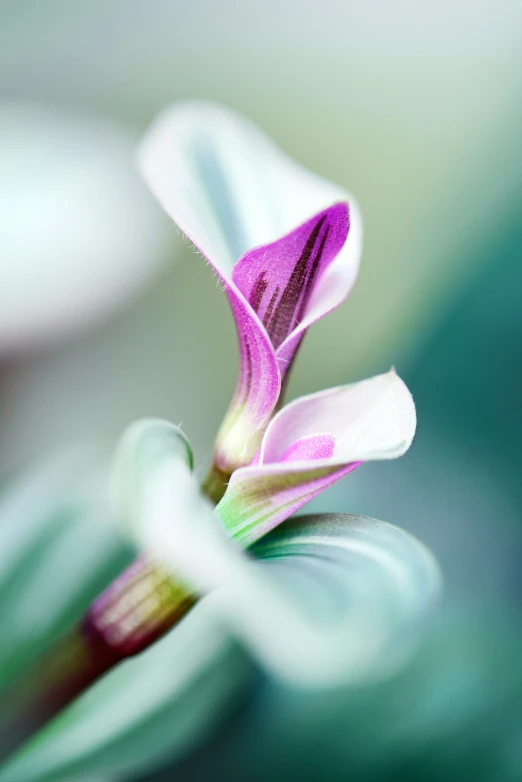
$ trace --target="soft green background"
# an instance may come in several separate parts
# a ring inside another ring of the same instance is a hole
[[[395,680],[370,691],[308,696],[285,693],[262,681],[255,694],[209,743],[157,779],[306,779],[519,780],[522,776],[522,496],[520,445],[522,434],[522,157],[519,144],[522,136],[522,5],[518,2],[363,2],[341,0],[266,2],[140,0],[0,2],[0,95],[5,99],[37,101],[111,118],[138,135],[158,110],[171,101],[191,97],[218,100],[250,116],[299,161],[350,189],[362,205],[366,244],[359,281],[348,302],[309,333],[290,384],[291,397],[397,366],[414,393],[420,422],[412,452],[395,464],[366,465],[314,503],[314,509],[359,512],[397,523],[421,537],[439,557],[446,579],[445,604],[416,661]],[[159,414],[184,425],[203,470],[235,380],[236,352],[233,326],[227,304],[207,266],[172,233],[163,271],[143,295],[102,325],[44,352],[10,359],[0,373],[0,469],[5,475],[48,449],[97,433],[115,436],[134,416]]]

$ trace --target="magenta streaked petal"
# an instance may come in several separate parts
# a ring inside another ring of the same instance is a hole
[[[239,372],[238,379],[234,395],[217,437],[215,452],[215,464],[224,472],[231,472],[239,465],[248,464],[254,457],[259,448],[262,436],[272,415],[280,394],[281,380],[275,354],[268,338],[257,317],[251,312],[248,304],[234,286],[230,286],[227,293],[235,319],[240,351]]]
[[[282,380],[290,368],[296,352],[308,327],[336,307],[346,298],[357,276],[362,238],[360,215],[356,203],[336,203],[319,213],[299,227],[271,244],[249,250],[236,264],[233,271],[233,282],[245,297],[262,322],[276,354]]]
[[[349,212],[347,203],[339,203],[321,212],[290,233],[273,243],[247,251],[236,264],[233,271],[233,281],[262,321],[275,350],[279,348],[306,316],[311,298],[325,270],[340,252],[347,238],[349,227]]]
[[[362,218],[356,201],[351,196],[349,200],[349,228],[346,240],[335,258],[327,266],[311,293],[303,320],[295,330],[279,348],[278,355],[288,358],[283,351],[289,342],[297,336],[302,335],[308,327],[340,305],[348,295],[357,277],[362,246]]]
[[[397,458],[409,448],[414,435],[416,424],[415,408],[411,395],[402,380],[392,371],[361,382],[329,390],[298,399],[279,412],[266,431],[256,464],[236,470],[231,477],[227,490],[217,509],[230,534],[244,544],[253,542],[289,516],[322,491],[366,461]],[[323,456],[320,452],[321,448],[327,449]]]

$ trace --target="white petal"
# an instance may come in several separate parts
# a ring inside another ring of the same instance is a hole
[[[140,167],[152,191],[171,217],[225,278],[229,278],[234,264],[245,251],[259,245],[267,244],[284,235],[321,210],[348,196],[341,188],[309,172],[290,159],[250,122],[231,111],[210,103],[188,102],[176,105],[164,111],[149,130],[142,144],[139,157]]]
[[[415,432],[416,422],[415,406],[410,393],[395,371],[345,386],[331,389],[300,398],[284,407],[272,421],[263,439],[259,464],[275,464],[294,442],[313,435],[332,434],[336,442],[330,464],[344,464],[357,461],[391,459],[402,455],[410,446]]]
[[[195,592],[206,596],[202,604],[221,622],[245,641],[257,659],[283,678],[304,684],[326,686],[383,675],[393,669],[410,650],[421,620],[432,605],[439,586],[438,569],[431,556],[418,541],[395,527],[374,520],[348,516],[297,518],[254,547],[254,554],[270,561],[257,563],[228,540],[214,512],[200,496],[186,460],[176,443],[174,449],[168,438],[177,437],[176,428],[160,422],[138,424],[123,441],[121,465],[150,465],[151,469],[134,475],[141,497],[135,508],[132,526],[137,539],[179,579],[186,581]]]

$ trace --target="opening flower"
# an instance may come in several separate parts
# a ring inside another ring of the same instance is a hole
[[[256,454],[265,429],[281,397],[282,388],[296,352],[308,327],[342,302],[351,289],[357,275],[363,231],[356,202],[339,187],[305,170],[282,152],[253,125],[232,112],[208,103],[185,103],[164,111],[143,140],[139,156],[140,168],[150,188],[171,217],[209,261],[223,283],[232,308],[240,345],[240,365],[236,390],[216,441],[214,473],[206,487],[217,499],[233,470],[250,462]]]
[[[167,111],[154,125],[141,147],[140,165],[154,194],[215,268],[226,289],[239,335],[240,369],[234,397],[217,438],[214,465],[202,488],[194,476],[191,444],[178,426],[154,418],[135,422],[124,433],[113,460],[111,485],[112,511],[107,506],[99,464],[72,462],[37,479],[7,503],[9,523],[0,527],[0,550],[12,553],[7,575],[0,572],[0,610],[3,584],[13,593],[38,556],[41,580],[54,566],[72,517],[98,521],[87,529],[122,529],[136,559],[92,600],[78,613],[71,609],[74,552],[97,573],[82,576],[84,583],[97,583],[101,558],[88,534],[63,549],[70,560],[60,583],[62,607],[46,625],[53,630],[54,647],[37,628],[31,641],[52,650],[24,681],[24,696],[11,714],[12,697],[2,698],[9,719],[0,719],[0,745],[5,738],[4,754],[66,705],[64,710],[0,770],[0,782],[35,782],[40,779],[65,779],[107,769],[119,775],[140,767],[138,735],[153,736],[148,752],[161,757],[192,741],[191,724],[197,714],[218,713],[242,678],[251,658],[279,679],[303,686],[335,686],[385,676],[406,658],[439,590],[439,569],[428,551],[407,533],[383,522],[343,513],[289,518],[309,500],[366,461],[398,458],[410,447],[417,418],[411,394],[394,370],[364,381],[312,394],[282,407],[282,390],[306,328],[345,299],[357,275],[362,230],[355,202],[342,191],[292,162],[248,122],[225,110],[205,104],[185,104]],[[38,604],[38,578],[23,580],[23,605]],[[4,668],[12,679],[20,656],[15,643]],[[68,636],[59,638],[63,614],[78,620]],[[12,547],[12,526],[30,531]],[[100,718],[110,726],[106,734],[98,728]],[[115,539],[109,534],[105,548],[112,551]],[[156,724],[167,725],[160,738]],[[238,646],[244,654],[237,665]]]

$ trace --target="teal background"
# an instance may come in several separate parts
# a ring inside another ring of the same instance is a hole
[[[35,101],[112,119],[137,137],[159,109],[170,102],[195,96],[225,103],[250,117],[301,163],[349,188],[360,202],[366,230],[361,276],[348,302],[308,334],[290,385],[290,397],[397,367],[416,397],[419,430],[412,450],[398,463],[365,465],[315,501],[310,509],[363,513],[401,525],[421,538],[438,556],[446,580],[443,605],[415,661],[391,682],[355,691],[308,695],[284,691],[263,679],[210,739],[173,767],[148,778],[158,780],[228,779],[425,780],[518,780],[522,778],[522,495],[520,445],[522,434],[522,182],[521,7],[519,3],[426,2],[263,2],[93,2],[86,4],[52,1],[0,3],[0,95],[3,100]],[[210,457],[213,438],[234,386],[237,359],[233,325],[226,301],[205,264],[171,230],[162,271],[140,296],[100,324],[44,350],[10,357],[0,365],[0,470],[5,476],[47,451],[97,433],[114,438],[129,421],[141,415],[160,415],[181,423],[193,443],[201,474]]]

